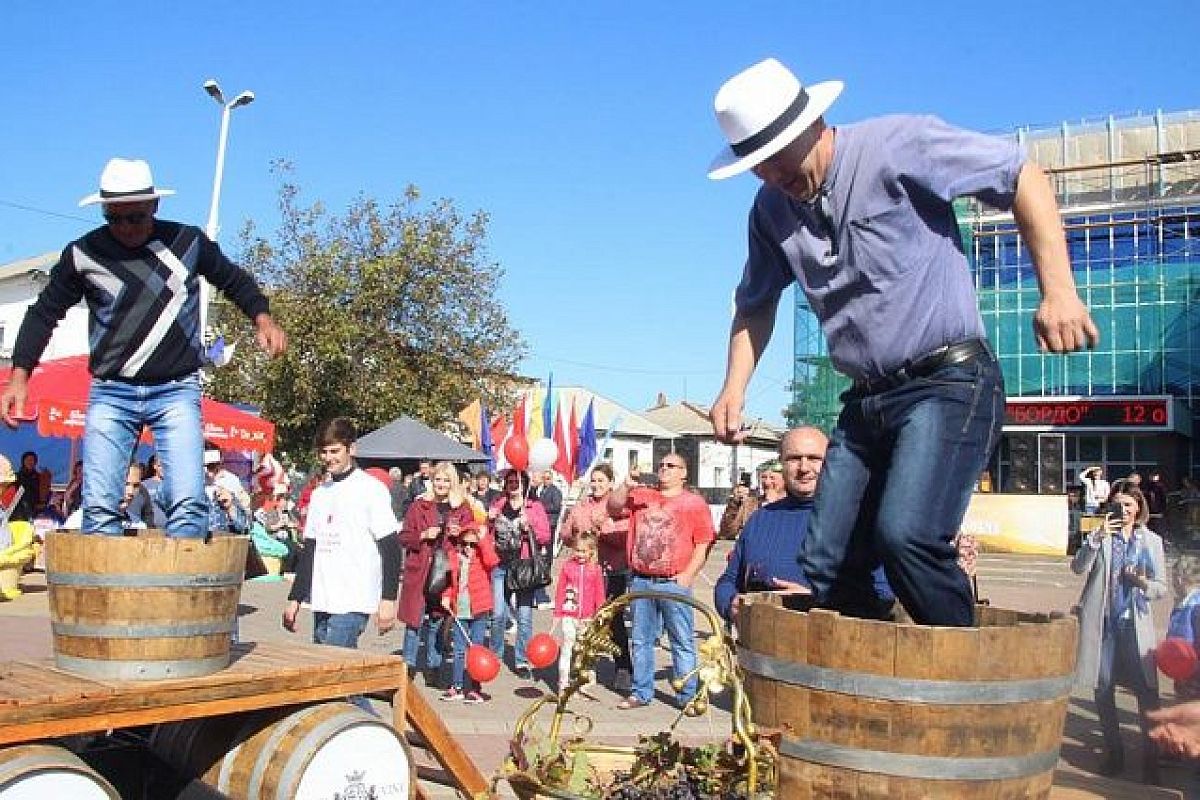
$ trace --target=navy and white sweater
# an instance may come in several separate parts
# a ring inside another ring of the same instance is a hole
[[[13,365],[31,371],[40,359],[59,320],[84,297],[89,307],[89,369],[95,377],[144,384],[163,382],[193,373],[201,366],[202,352],[199,306],[199,275],[205,278],[251,319],[269,310],[268,300],[248,272],[230,261],[199,228],[156,219],[152,238],[144,246],[130,250],[116,241],[106,226],[97,228],[66,247],[50,273],[49,282],[25,315],[13,352]]]

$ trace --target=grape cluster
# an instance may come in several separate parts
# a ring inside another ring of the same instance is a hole
[[[679,776],[673,782],[657,781],[653,787],[638,787],[629,782],[629,774],[618,772],[613,775],[613,782],[603,796],[604,800],[749,800],[747,795],[741,791],[730,790],[717,794],[707,792],[698,787],[693,779],[685,776]]]

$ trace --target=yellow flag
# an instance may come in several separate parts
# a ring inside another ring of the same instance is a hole
[[[482,439],[481,416],[482,411],[481,406],[481,401],[476,399],[458,413],[458,418],[471,433],[471,448],[478,450],[481,444]]]
[[[530,414],[529,424],[527,432],[527,440],[532,448],[533,443],[543,438],[547,435],[544,430],[542,408],[542,390],[539,388],[533,388],[532,393],[531,400],[528,406],[532,410]]]

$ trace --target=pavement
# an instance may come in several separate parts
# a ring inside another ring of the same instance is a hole
[[[422,675],[414,679],[421,692],[485,774],[494,774],[503,761],[518,717],[544,692],[554,690],[555,669],[537,671],[532,680],[521,680],[505,667],[498,678],[484,688],[491,700],[479,705],[443,702],[438,687],[426,685]],[[607,687],[612,675],[608,664],[599,665],[600,685],[591,690],[595,699],[576,698],[571,710],[590,719],[589,740],[617,744],[633,744],[639,734],[653,733],[675,725],[676,735],[685,742],[724,738],[730,731],[730,715],[717,702],[703,718],[682,718],[670,701],[671,690],[666,680],[669,654],[659,649],[658,698],[648,707],[627,711],[615,708],[621,697]],[[979,561],[978,594],[997,607],[1036,612],[1067,611],[1077,600],[1083,580],[1069,571],[1069,559],[1062,557],[981,554]],[[28,573],[21,582],[27,593],[12,602],[0,603],[1,654],[7,661],[51,655],[47,594],[41,573]],[[300,630],[293,635],[282,629],[279,619],[290,585],[287,581],[247,581],[241,598],[240,633],[242,641],[311,641],[311,615],[302,614]],[[1100,739],[1091,696],[1073,697],[1059,767],[1083,775],[1098,768]],[[696,586],[697,598],[711,604],[712,585],[724,567],[731,543],[718,541]],[[1125,693],[1117,693],[1128,749],[1126,763],[1139,765],[1133,699]],[[399,654],[402,643],[402,629],[380,636],[370,627],[360,641],[360,649],[379,654]],[[1188,786],[1194,769],[1177,764],[1163,764],[1163,785],[1181,790]],[[422,785],[431,797],[456,797],[455,791],[423,780]],[[1156,619],[1160,636],[1165,631],[1170,602],[1156,604]],[[552,623],[549,610],[535,611],[535,631],[547,631]],[[437,765],[418,748],[414,748],[414,759],[425,771]],[[1164,678],[1160,682],[1164,704],[1172,702],[1171,682]],[[501,787],[501,796],[512,797],[506,785]],[[1127,778],[1136,779],[1132,765]]]

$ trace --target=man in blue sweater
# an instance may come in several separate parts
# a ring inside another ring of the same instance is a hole
[[[725,570],[714,587],[714,600],[718,613],[731,624],[735,622],[742,595],[751,592],[773,591],[790,592],[808,584],[798,560],[801,547],[807,535],[814,497],[828,442],[827,438],[818,428],[806,426],[790,430],[780,442],[780,459],[783,464],[786,497],[762,507],[751,515],[735,545]],[[865,603],[890,604],[894,597],[878,569],[875,582],[876,598],[862,598]]]

